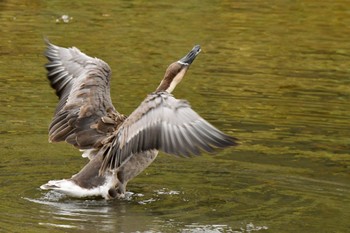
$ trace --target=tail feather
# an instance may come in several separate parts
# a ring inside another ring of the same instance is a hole
[[[101,196],[106,199],[110,199],[111,197],[109,194],[109,190],[114,187],[114,185],[112,177],[108,177],[105,184],[90,189],[84,188],[75,183],[73,180],[69,179],[55,180],[51,180],[45,184],[44,184],[39,187],[43,190],[54,190],[72,197],[83,198],[81,197],[97,196]]]

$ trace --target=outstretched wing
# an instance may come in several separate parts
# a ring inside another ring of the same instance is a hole
[[[108,169],[113,169],[117,168],[128,160],[133,154],[154,149],[160,150],[167,153],[180,156],[199,155],[201,150],[211,152],[215,146],[220,148],[237,145],[237,139],[224,134],[198,115],[190,106],[187,101],[175,99],[171,94],[164,92],[150,94],[142,103],[122,124],[110,145],[103,149],[104,153],[104,161],[100,171],[103,172]]]
[[[54,117],[49,127],[49,140],[53,142],[65,141],[81,149],[87,149],[100,147],[103,139],[114,131],[119,123],[124,120],[124,116],[120,115],[115,109],[112,104],[110,96],[110,79],[111,71],[107,63],[99,59],[90,57],[83,53],[78,48],[63,48],[52,44],[47,41],[47,49],[45,55],[49,61],[45,66],[48,72],[47,75],[51,85],[56,91],[59,101]]]

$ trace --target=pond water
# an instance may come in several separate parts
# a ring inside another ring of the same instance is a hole
[[[0,232],[247,232],[347,232],[350,228],[350,44],[350,3],[345,1],[322,2],[302,1],[162,1],[157,3],[149,1],[52,1],[6,0],[0,2],[0,52],[1,152],[0,173]],[[167,66],[182,56],[195,44],[200,44],[203,50],[191,67],[186,77],[174,92],[175,97],[187,99],[198,113],[221,130],[240,139],[240,146],[189,159],[183,159],[161,154],[154,163],[128,185],[128,191],[133,193],[128,200],[74,199],[52,192],[43,192],[38,187],[51,179],[68,178],[87,163],[73,147],[63,143],[49,145],[47,131],[57,100],[46,79],[43,37],[61,46],[76,46],[88,54],[105,60],[112,68],[112,99],[119,112],[128,114],[151,92],[157,87]]]

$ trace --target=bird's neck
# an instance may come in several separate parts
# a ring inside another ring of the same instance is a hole
[[[169,93],[171,93],[175,88],[181,81],[185,75],[187,71],[187,68],[183,68],[177,73],[176,73],[169,71],[169,72],[167,71],[163,79],[160,84],[156,90],[156,92],[165,91]]]

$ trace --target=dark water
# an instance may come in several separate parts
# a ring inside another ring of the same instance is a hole
[[[319,2],[305,1],[163,1],[156,3],[149,1],[23,1],[0,1],[0,76],[1,80],[0,93],[1,112],[0,121],[1,160],[0,165],[0,232],[256,232],[350,232],[350,78],[350,3],[346,1]],[[239,147],[220,151],[213,156],[207,155],[191,159],[180,159],[162,154],[146,171],[129,183],[128,190],[135,194],[128,200],[105,201],[98,199],[81,200],[68,198],[52,192],[43,192],[37,187],[51,179],[67,178],[78,171],[86,162],[74,148],[65,144],[48,144],[47,139],[47,127],[51,119],[57,100],[45,79],[43,36],[62,46],[76,46],[90,55],[102,58],[113,68],[112,100],[119,111],[128,114],[142,101],[145,95],[156,88],[168,64],[181,57],[195,44],[201,44],[203,49],[183,81],[174,92],[175,97],[188,99],[195,110],[213,124],[227,133],[239,137],[242,143]]]

